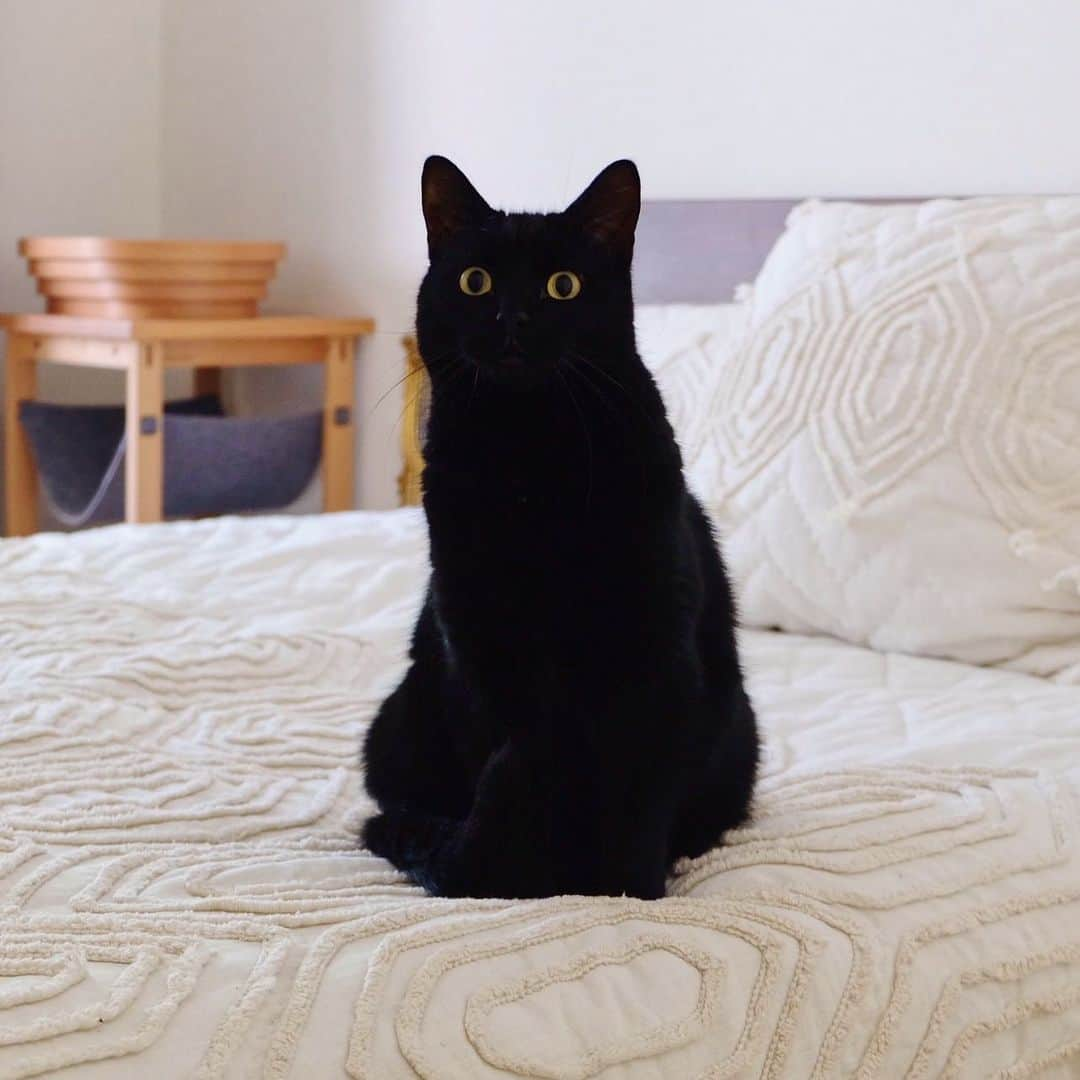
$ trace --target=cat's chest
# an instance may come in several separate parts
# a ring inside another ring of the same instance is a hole
[[[503,588],[526,589],[543,576],[575,577],[594,556],[611,544],[612,520],[592,511],[583,500],[523,485],[488,493],[480,500],[460,499],[451,511],[430,512],[428,517],[433,563],[438,572],[502,580]]]

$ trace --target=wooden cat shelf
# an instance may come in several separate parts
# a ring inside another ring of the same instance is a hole
[[[296,316],[236,318],[90,318],[53,314],[0,315],[0,327],[7,332],[5,415],[5,494],[7,535],[16,536],[35,532],[38,521],[38,479],[29,441],[19,421],[19,402],[33,399],[36,392],[36,365],[40,361],[125,370],[126,379],[125,519],[130,522],[160,522],[163,514],[163,433],[164,373],[167,368],[193,368],[197,393],[216,392],[222,368],[322,364],[325,374],[322,456],[323,509],[344,510],[353,506],[355,458],[355,349],[357,340],[374,332],[373,319]]]

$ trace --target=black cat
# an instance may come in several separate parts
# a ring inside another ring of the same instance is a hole
[[[530,214],[493,211],[451,161],[434,156],[425,163],[421,186],[431,265],[419,291],[417,329],[432,388],[423,482],[433,574],[412,640],[410,669],[374,719],[365,741],[366,784],[382,811],[366,823],[363,842],[435,895],[521,898],[561,894],[663,896],[667,871],[678,857],[700,855],[747,817],[759,754],[755,718],[743,685],[735,642],[732,594],[706,517],[683,481],[681,458],[656,385],[635,350],[630,266],[641,194],[633,162],[614,162],[561,214]]]

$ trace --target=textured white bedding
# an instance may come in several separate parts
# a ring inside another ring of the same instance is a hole
[[[350,833],[365,810],[355,752],[362,723],[398,676],[425,569],[422,518],[403,512],[306,518],[234,519],[32,538],[0,544],[0,1077],[433,1077],[675,1078],[724,1077],[1077,1076],[1080,1069],[1080,690],[1017,674],[884,654],[827,640],[748,632],[744,654],[769,746],[756,821],[726,848],[681,870],[665,902],[563,899],[530,903],[430,901],[353,845]]]

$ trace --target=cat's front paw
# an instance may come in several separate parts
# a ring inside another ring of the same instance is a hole
[[[454,823],[446,819],[432,817],[403,807],[391,807],[369,819],[362,828],[362,842],[368,850],[388,860],[407,872],[427,862],[440,847],[452,831]]]
[[[375,815],[367,820],[362,827],[361,838],[364,848],[376,855],[394,862],[394,853],[393,836],[396,830],[388,815],[381,813]]]

